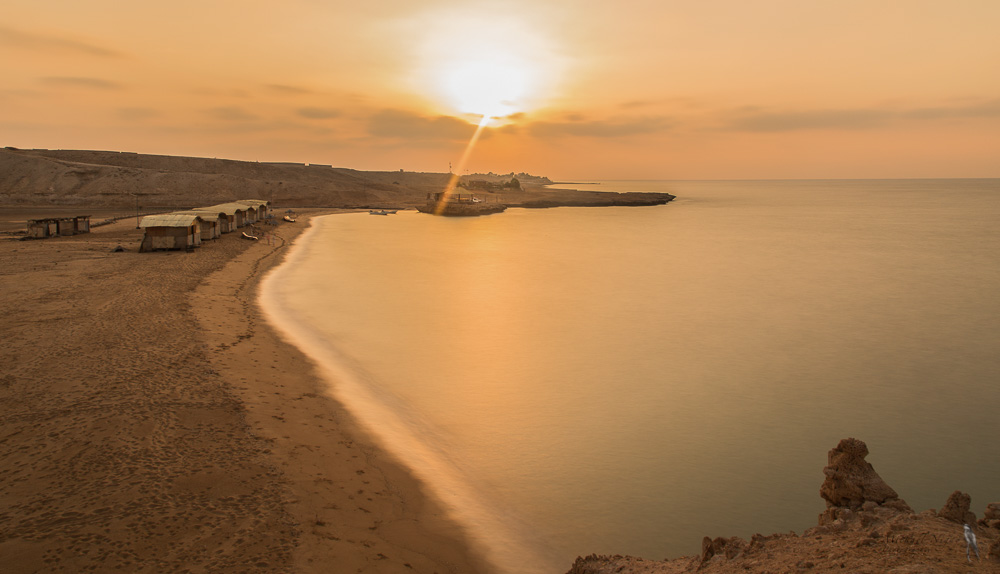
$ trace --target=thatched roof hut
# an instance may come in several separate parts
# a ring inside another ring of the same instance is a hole
[[[140,248],[140,252],[162,249],[187,249],[201,245],[201,227],[202,219],[198,214],[169,213],[171,214],[148,215],[141,220],[140,227],[144,229],[144,237]]]

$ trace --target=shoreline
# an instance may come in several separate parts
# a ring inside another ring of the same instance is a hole
[[[209,342],[216,347],[211,363],[235,380],[257,376],[256,385],[237,389],[248,411],[248,423],[257,437],[270,444],[270,455],[288,477],[290,496],[286,508],[302,527],[299,545],[292,554],[294,572],[328,572],[332,560],[344,571],[389,572],[404,568],[418,572],[486,572],[485,564],[473,554],[463,532],[403,464],[377,444],[349,410],[335,398],[319,368],[274,325],[260,299],[261,283],[288,259],[295,244],[315,229],[311,218],[337,213],[336,209],[299,217],[294,234],[282,238],[283,244],[259,258],[249,250],[202,283],[194,294],[194,306],[212,316],[223,312],[239,318],[241,309],[253,309],[255,320],[240,334],[238,325],[212,330]],[[201,321],[206,333],[213,328]]]
[[[465,533],[465,542],[474,554],[483,558],[487,570],[493,572],[526,573],[559,571],[560,566],[544,559],[539,551],[520,535],[525,527],[509,517],[501,518],[505,513],[483,498],[461,468],[461,461],[451,460],[448,453],[424,438],[436,434],[417,418],[400,413],[395,397],[369,382],[368,375],[348,358],[307,320],[285,305],[281,285],[290,281],[282,272],[300,263],[301,248],[313,240],[312,233],[321,231],[313,224],[307,231],[296,238],[296,249],[289,253],[282,264],[274,268],[263,278],[257,300],[267,318],[282,339],[301,353],[314,365],[322,390],[351,415],[363,434],[371,438],[423,488],[423,494]]]
[[[141,232],[127,219],[79,235],[32,241],[0,240],[0,326],[6,338],[1,350],[0,396],[6,415],[0,422],[0,442],[5,461],[0,470],[0,553],[12,571],[163,571],[183,567],[195,571],[228,572],[480,572],[488,569],[469,549],[465,535],[402,466],[375,445],[340,405],[325,395],[310,362],[280,338],[261,316],[254,297],[263,273],[279,263],[304,224],[284,224],[272,230],[277,244],[243,241],[230,234],[190,252],[137,253]]]

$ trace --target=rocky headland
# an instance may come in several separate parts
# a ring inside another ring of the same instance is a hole
[[[826,510],[819,515],[818,524],[799,535],[795,533],[763,535],[756,534],[748,541],[738,537],[703,538],[701,555],[660,561],[624,556],[592,556],[578,558],[568,574],[674,574],[699,572],[707,574],[829,572],[915,574],[983,572],[1000,572],[1000,503],[988,503],[980,520],[971,510],[971,496],[955,490],[938,510],[930,509],[916,514],[881,477],[866,460],[868,449],[862,440],[847,438],[829,452],[820,494],[826,503]],[[967,542],[964,529],[967,524],[975,537],[976,547]]]
[[[216,204],[249,197],[267,199],[276,207],[360,208],[365,209],[406,209],[426,205],[429,196],[442,191],[449,183],[451,174],[398,171],[363,171],[326,165],[282,162],[253,162],[222,159],[141,154],[111,151],[20,149],[8,147],[0,150],[0,206],[81,206],[91,210],[96,207],[187,208],[198,205]],[[669,193],[617,193],[548,189],[544,185],[546,178],[532,177],[517,188],[503,188],[475,191],[483,196],[484,203],[514,207],[641,205],[663,204],[675,198]],[[473,178],[486,176],[463,176],[461,185],[472,185]]]

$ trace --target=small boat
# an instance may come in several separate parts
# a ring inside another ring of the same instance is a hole
[[[290,217],[287,215],[286,214],[283,218],[284,221],[293,223],[296,221],[295,219]]]
[[[242,232],[242,234],[243,238],[251,240],[258,240],[258,237],[251,235],[247,234],[246,232]]]
[[[375,211],[377,210],[370,210],[369,213],[371,215],[387,215],[390,213],[385,210],[381,210]]]

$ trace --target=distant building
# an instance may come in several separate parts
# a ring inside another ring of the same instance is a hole
[[[90,215],[82,215],[70,218],[50,218],[29,220],[27,224],[27,236],[34,238],[45,238],[57,235],[68,236],[77,234],[90,232]]]

